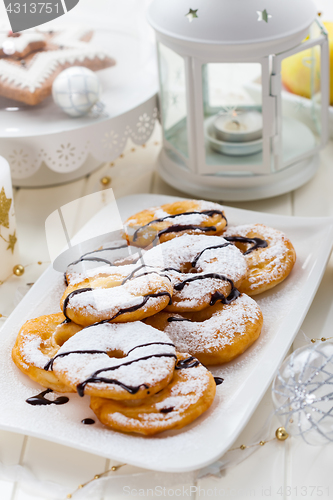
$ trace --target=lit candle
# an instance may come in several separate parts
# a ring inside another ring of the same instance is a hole
[[[246,142],[258,140],[262,137],[262,125],[263,127],[262,114],[258,111],[248,111],[246,110],[238,112],[234,110],[229,114],[218,116],[214,122],[214,129],[216,137],[218,140],[226,142]]]
[[[0,157],[0,283],[13,273],[13,268],[18,262],[18,253],[16,233],[16,227],[14,211],[13,194],[11,181],[10,168],[7,162],[4,158]]]

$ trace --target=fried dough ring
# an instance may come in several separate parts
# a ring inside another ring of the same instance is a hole
[[[161,275],[156,271],[144,273],[140,276],[124,282],[124,275],[116,271],[125,267],[133,269],[133,265],[116,267],[114,273],[106,276],[101,274],[84,280],[77,284],[67,287],[61,299],[60,304],[65,316],[76,323],[84,326],[88,326],[94,323],[103,321],[122,322],[128,322],[137,321],[156,313],[163,309],[171,300],[173,288],[169,278]]]
[[[178,354],[178,366],[181,361],[188,359],[188,368],[176,369],[171,382],[159,393],[142,400],[132,401],[116,401],[92,396],[90,406],[100,421],[105,425],[115,430],[125,432],[133,432],[150,436],[169,429],[180,429],[192,422],[208,409],[213,402],[216,390],[216,385],[212,374],[193,358],[183,354]]]
[[[222,206],[216,203],[199,200],[184,200],[144,210],[130,217],[123,225],[127,228],[127,232],[133,232],[124,236],[131,244],[141,247],[148,247],[157,237],[161,243],[174,238],[182,234],[196,234],[217,235],[221,234],[227,224],[227,221]]]
[[[238,288],[248,273],[246,260],[239,250],[229,242],[217,236],[195,235],[186,234],[161,244],[147,251],[142,258],[146,265],[159,268],[171,278],[174,288],[173,292],[172,303],[167,306],[166,310],[173,312],[188,312],[202,310],[210,305],[221,296],[228,297],[234,287]]]
[[[52,363],[52,368],[55,374],[62,382],[78,392],[81,397],[85,394],[120,400],[140,399],[156,393],[165,387],[172,378],[177,356],[174,345],[167,335],[141,322],[133,322],[124,324],[109,323],[93,325],[82,330],[76,335],[67,341],[59,350]]]
[[[296,252],[290,240],[281,232],[275,229],[259,224],[250,224],[228,228],[223,234],[223,238],[241,237],[250,239],[257,238],[266,241],[267,247],[251,249],[255,243],[244,243],[236,241],[234,243],[244,254],[248,264],[249,270],[248,276],[244,280],[239,288],[240,291],[249,295],[254,296],[272,288],[287,278],[291,271],[296,260]]]
[[[243,294],[229,304],[218,303],[199,312],[174,315],[163,311],[152,317],[145,319],[146,323],[168,334],[179,352],[187,352],[196,358],[205,365],[215,365],[228,362],[236,358],[255,342],[261,333],[263,318],[261,311],[257,303],[247,295]],[[170,321],[170,317],[175,319]]]
[[[73,323],[62,324],[65,319],[62,313],[43,316],[27,321],[20,330],[14,346],[12,350],[12,358],[17,367],[24,373],[44,387],[60,392],[74,392],[71,388],[59,380],[53,372],[48,372],[44,368],[51,358],[56,355],[62,344],[76,333],[83,328]]]

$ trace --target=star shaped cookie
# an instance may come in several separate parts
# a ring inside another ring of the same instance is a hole
[[[30,105],[35,105],[39,103],[51,94],[53,81],[60,72],[71,66],[84,66],[94,71],[113,66],[115,62],[104,50],[87,41],[92,35],[92,31],[77,28],[68,30],[44,32],[46,43],[44,49],[31,53],[23,58],[8,57],[0,59],[0,95],[23,102]]]

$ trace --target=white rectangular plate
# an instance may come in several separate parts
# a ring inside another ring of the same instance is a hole
[[[291,239],[297,254],[297,261],[291,274],[285,282],[256,298],[263,312],[264,324],[261,336],[251,348],[233,362],[211,370],[215,376],[222,376],[225,382],[217,388],[217,393],[212,407],[192,424],[179,431],[170,431],[154,437],[144,437],[119,433],[106,429],[99,423],[89,426],[81,424],[82,418],[95,417],[89,407],[89,397],[80,398],[74,394],[66,405],[41,407],[28,405],[25,400],[42,389],[21,373],[12,362],[10,353],[18,331],[25,321],[43,314],[59,312],[59,300],[64,288],[62,275],[49,267],[13,312],[2,328],[0,338],[0,428],[38,437],[145,468],[170,472],[179,472],[198,469],[214,461],[229,449],[248,421],[268,387],[275,373],[285,356],[310,306],[323,275],[333,244],[333,218],[303,218],[282,216],[253,212],[226,207],[225,211],[230,225],[260,222],[281,230]],[[142,209],[174,201],[173,197],[146,194],[131,196],[118,200],[118,206],[123,220]],[[100,223],[105,215],[102,209],[87,225]]]

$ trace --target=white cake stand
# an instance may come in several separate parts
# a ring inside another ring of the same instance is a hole
[[[140,39],[134,35],[120,31],[98,30],[95,34],[92,41],[105,49],[117,62],[116,66],[98,72],[103,91],[101,100],[105,106],[103,113],[97,116],[88,116],[77,118],[72,118],[63,113],[54,103],[51,96],[34,108],[18,102],[0,97],[0,155],[7,159],[11,166],[13,185],[21,187],[31,187],[44,186],[68,182],[88,174],[104,162],[111,161],[121,154],[129,137],[135,144],[144,144],[152,133],[157,115],[157,99],[156,95],[158,87],[154,45]]]

